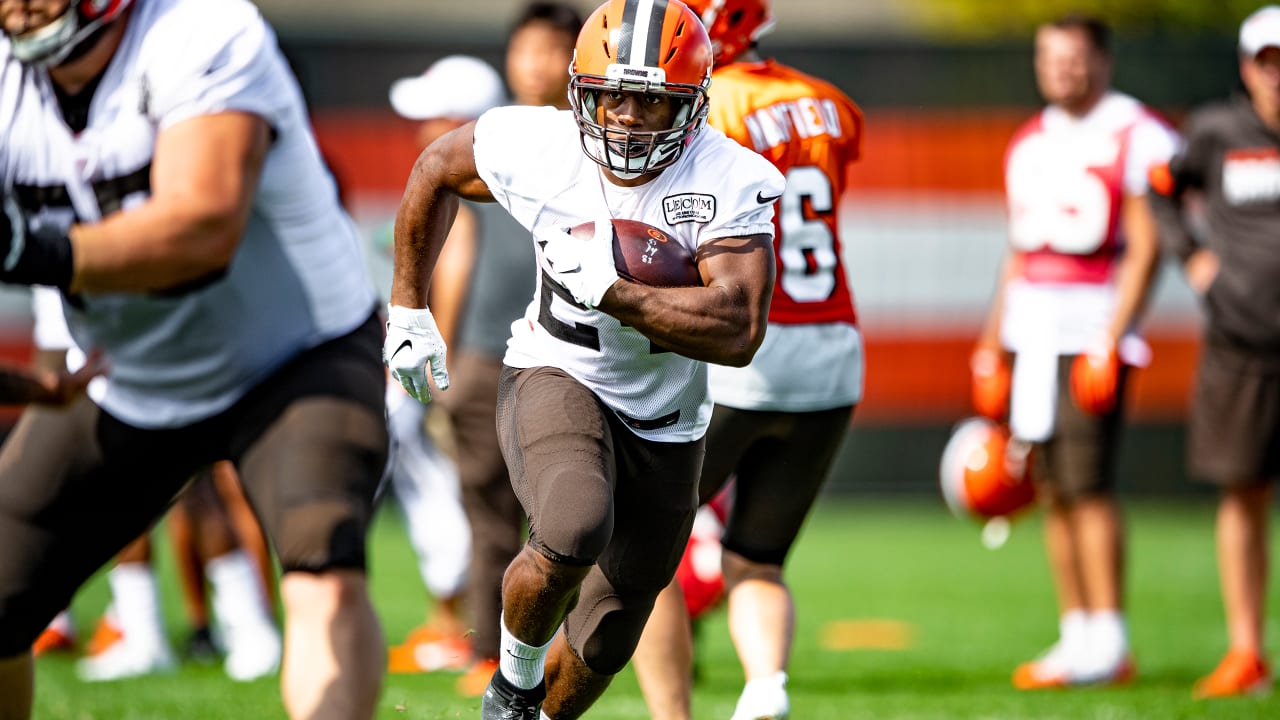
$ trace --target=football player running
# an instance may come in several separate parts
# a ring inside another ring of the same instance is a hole
[[[715,408],[706,437],[707,449],[699,490],[699,502],[707,503],[735,476],[723,540],[722,566],[728,602],[730,632],[746,679],[733,719],[788,717],[787,672],[794,631],[794,602],[783,576],[783,564],[827,476],[863,387],[863,346],[843,263],[837,215],[849,168],[859,157],[863,123],[860,109],[836,86],[759,55],[756,41],[774,25],[766,0],[693,0],[688,4],[704,22],[716,51],[709,124],[770,161],[787,179],[786,189],[776,201],[774,249],[777,273],[764,343],[746,368],[712,366],[709,377]],[[674,582],[661,594],[636,654],[635,666],[653,717],[663,720],[686,720],[690,715],[692,645],[689,620],[679,584]]]
[[[773,280],[773,201],[784,189],[783,177],[764,160],[705,125],[712,45],[695,14],[676,0],[611,0],[593,11],[579,36],[570,73],[571,110],[518,106],[495,109],[435,142],[417,160],[396,219],[394,283],[384,353],[390,369],[414,395],[429,400],[428,373],[441,391],[448,387],[444,346],[425,302],[432,271],[460,198],[496,201],[527,229],[537,247],[539,281],[524,316],[513,323],[499,391],[499,434],[517,495],[530,521],[531,537],[504,574],[500,664],[482,698],[482,718],[493,719],[577,718],[586,711],[630,658],[655,598],[673,575],[691,528],[706,427],[711,415],[706,363],[747,365],[763,338]],[[630,218],[656,226],[695,256],[704,286],[658,289],[618,278],[613,258],[610,218]],[[594,221],[595,238],[579,241],[566,229]]]
[[[28,408],[0,451],[0,715],[22,718],[31,712],[33,686],[29,648],[42,629],[88,577],[160,516],[196,469],[225,458],[236,462],[248,497],[280,558],[286,623],[282,692],[287,713],[297,718],[359,718],[373,715],[384,669],[381,633],[366,590],[364,537],[387,446],[375,292],[363,272],[359,241],[311,136],[303,100],[270,29],[252,4],[239,0],[211,4],[189,0],[3,0],[0,4],[0,177],[4,214],[0,221],[0,282],[58,287],[67,300],[67,321],[78,346],[102,351],[110,369],[100,399],[82,398],[63,411]]]
[[[1014,438],[1032,443],[1032,475],[1045,510],[1044,539],[1059,610],[1059,639],[1045,654],[1016,668],[1011,681],[1019,690],[1126,682],[1134,673],[1124,616],[1124,526],[1115,493],[1116,454],[1123,417],[1127,367],[1145,365],[1149,349],[1134,333],[1149,292],[1159,248],[1153,220],[1146,202],[1148,169],[1170,157],[1178,142],[1172,130],[1139,101],[1110,88],[1112,65],[1108,27],[1096,18],[1071,14],[1037,29],[1034,62],[1036,81],[1047,106],[1016,131],[1004,158],[1010,244],[987,320],[972,357],[975,405],[979,413],[999,421],[1007,415]]]

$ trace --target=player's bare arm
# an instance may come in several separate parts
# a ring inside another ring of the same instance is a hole
[[[74,269],[70,290],[76,292],[158,291],[192,283],[226,270],[244,233],[264,159],[271,142],[271,132],[265,119],[238,111],[190,118],[160,132],[157,138],[151,174],[152,196],[137,208],[109,216],[101,222],[74,226],[70,232]]]
[[[1126,232],[1126,243],[1124,255],[1119,267],[1117,283],[1117,305],[1107,332],[1113,345],[1136,323],[1145,306],[1159,258],[1159,244],[1154,217],[1144,195],[1126,195],[1123,200],[1121,219]]]
[[[456,216],[459,198],[477,201],[493,201],[493,196],[479,175],[473,155],[474,121],[440,137],[420,154],[414,165],[396,217],[394,233],[394,269],[391,304],[409,308],[425,308],[432,273]]]
[[[704,287],[676,288],[655,288],[625,280],[615,283],[604,296],[599,309],[635,328],[664,348],[698,360],[739,367],[748,364],[763,340],[775,274],[772,238],[767,233],[743,237],[715,239],[704,243],[697,254],[698,269],[705,281]]]

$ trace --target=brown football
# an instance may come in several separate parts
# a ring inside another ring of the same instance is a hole
[[[619,276],[632,281],[655,287],[684,287],[699,286],[703,284],[693,257],[681,244],[662,230],[639,221],[624,219],[613,219],[614,237],[614,260]],[[590,240],[594,233],[594,222],[589,221],[572,228],[571,234],[581,239]]]

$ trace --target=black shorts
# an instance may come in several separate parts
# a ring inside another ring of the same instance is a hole
[[[1225,487],[1246,487],[1280,479],[1280,357],[1229,346],[1211,339],[1203,346],[1193,394],[1188,433],[1188,465],[1190,474],[1197,479]]]
[[[846,435],[853,409],[852,405],[814,412],[790,412],[745,410],[716,405],[707,436],[707,450],[699,491],[702,504],[710,501],[734,474],[733,501],[721,545],[752,562],[782,565],[826,479],[837,452]]]
[[[1053,434],[1047,441],[1036,443],[1033,458],[1033,477],[1039,482],[1048,485],[1052,493],[1063,500],[1113,492],[1116,481],[1116,460],[1121,433],[1129,368],[1122,365],[1117,385],[1116,403],[1111,412],[1103,415],[1093,415],[1082,410],[1073,399],[1070,389],[1070,371],[1076,355],[1059,357],[1056,404]]]
[[[146,430],[122,423],[85,398],[66,409],[29,408],[0,450],[0,658],[24,651],[85,580],[161,516],[196,471],[217,460],[230,459],[237,465],[246,495],[286,571],[365,567],[364,541],[375,491],[386,457],[387,439],[384,405],[385,380],[379,356],[382,328],[374,317],[355,331],[298,355],[223,413],[185,427]]]
[[[559,369],[544,366],[518,370],[507,367],[500,378],[498,406],[498,431],[513,486],[530,522],[530,546],[556,562],[594,566],[582,584],[580,598],[563,625],[570,645],[596,672],[611,674],[621,668],[592,664],[598,648],[624,663],[634,649],[657,594],[670,581],[682,555],[696,509],[696,489],[704,448],[703,440],[684,443],[653,442],[637,436],[585,386]]]

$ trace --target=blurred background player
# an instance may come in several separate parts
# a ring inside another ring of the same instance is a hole
[[[466,606],[472,629],[471,641],[474,663],[458,681],[456,691],[465,696],[480,696],[498,666],[502,576],[523,545],[525,516],[517,499],[498,443],[496,415],[499,376],[512,322],[522,317],[534,289],[535,256],[524,229],[495,203],[461,203],[459,215],[439,262],[449,264],[449,273],[436,273],[431,290],[433,303],[438,298],[459,308],[449,362],[452,383],[449,393],[440,393],[439,402],[448,412],[452,421],[464,508],[471,528],[472,561],[469,574]],[[568,107],[567,69],[583,19],[571,5],[558,2],[534,2],[526,5],[511,25],[505,60],[507,82],[515,105]],[[458,235],[465,209],[477,224],[471,233]]]
[[[722,561],[731,635],[746,679],[733,719],[788,717],[787,672],[794,631],[795,604],[783,577],[783,564],[827,476],[864,386],[862,341],[843,264],[837,213],[851,165],[859,159],[863,122],[860,109],[837,87],[760,55],[755,42],[774,26],[769,4],[763,0],[693,0],[687,4],[704,22],[716,53],[708,123],[768,160],[787,177],[786,189],[776,204],[774,248],[777,272],[764,342],[748,367],[709,366],[713,411],[699,491],[699,503],[708,503],[734,475],[733,498],[725,522]],[[635,657],[635,666],[654,719],[683,720],[690,716],[691,646],[689,618],[677,581],[660,595]]]
[[[1012,676],[1015,687],[1026,689],[1127,681],[1134,673],[1123,612],[1124,528],[1115,493],[1115,469],[1128,365],[1146,365],[1150,351],[1133,333],[1146,301],[1159,250],[1154,223],[1145,199],[1148,169],[1166,160],[1177,145],[1173,131],[1136,99],[1110,89],[1112,63],[1109,29],[1097,18],[1071,14],[1036,30],[1034,66],[1038,88],[1048,106],[1015,133],[1004,160],[1010,244],[990,311],[972,358],[975,406],[980,414],[1002,421],[1007,413],[1014,437],[1032,443],[1032,470],[1045,510],[1045,543],[1060,614],[1058,642],[1037,659],[1019,666]]]
[[[407,394],[401,385],[388,377],[387,403],[393,442],[392,483],[404,514],[424,583],[434,600],[428,622],[412,631],[402,644],[389,649],[390,672],[419,672],[470,667],[472,655],[463,608],[464,586],[472,560],[472,532],[462,506],[458,467],[425,432],[424,422],[429,409],[434,423],[443,418],[436,407],[423,405]],[[390,103],[399,116],[418,122],[417,141],[420,150],[443,134],[506,102],[506,93],[499,73],[484,61],[470,56],[452,55],[435,62],[421,75],[396,81],[390,90]],[[464,311],[479,235],[490,229],[489,216],[495,207],[463,204],[437,265],[444,270],[431,288],[431,302],[445,342],[454,343],[467,317]],[[470,376],[469,358],[454,355],[449,364],[456,376]],[[511,292],[511,287],[487,288],[488,293]],[[502,327],[502,341],[506,336],[510,317]],[[485,262],[501,263],[500,253]],[[383,247],[390,252],[390,232]],[[455,444],[466,442],[452,432]]]
[[[1264,644],[1269,568],[1269,527],[1276,479],[1280,476],[1280,123],[1280,6],[1270,5],[1255,12],[1242,23],[1239,34],[1239,70],[1246,94],[1195,110],[1185,123],[1185,145],[1169,163],[1168,172],[1154,172],[1152,202],[1167,251],[1180,262],[1190,286],[1203,300],[1207,320],[1188,424],[1188,473],[1219,487],[1216,544],[1228,640],[1228,651],[1216,668],[1193,687],[1196,698],[1219,697],[1270,691],[1272,675]],[[1188,193],[1201,196],[1207,217],[1207,243],[1197,239],[1183,210]]]
[[[340,205],[315,143],[296,82],[283,60],[273,31],[250,2],[223,2],[214,10],[190,0],[83,1],[0,2],[5,42],[0,45],[0,125],[9,140],[0,148],[5,222],[0,222],[0,245],[8,255],[0,282],[58,287],[69,300],[63,310],[78,345],[102,350],[110,365],[101,398],[83,398],[62,412],[28,407],[0,450],[0,508],[5,536],[0,553],[0,713],[15,719],[31,715],[34,683],[29,648],[43,628],[92,574],[160,517],[196,471],[221,459],[236,461],[255,512],[280,555],[288,648],[280,685],[286,711],[293,717],[371,717],[381,688],[384,651],[365,576],[365,534],[387,445],[375,293],[364,274],[355,227]],[[83,165],[52,161],[52,157],[83,158]]]
[[[271,673],[278,667],[281,651],[280,637],[272,616],[272,602],[262,577],[272,573],[257,524],[249,514],[247,532],[257,536],[259,552],[255,558],[241,550],[241,542],[214,482],[214,466],[197,474],[170,513],[170,523],[182,528],[173,534],[176,560],[183,577],[184,600],[194,633],[188,648],[198,654],[207,650],[199,645],[206,638],[214,646],[226,649],[225,670],[230,678],[246,682]],[[79,676],[88,681],[114,680],[172,670],[175,662],[162,617],[160,595],[152,559],[152,543],[149,531],[120,552],[107,575],[112,600],[85,646],[85,657],[76,664]],[[61,295],[55,288],[33,287],[35,362],[41,367],[78,369],[85,363],[85,354],[75,345],[65,321]],[[74,644],[74,628],[68,611],[61,612],[38,639],[34,650],[39,653]],[[213,602],[217,633],[209,633],[210,619],[205,597],[207,580]],[[237,481],[228,463],[220,463],[219,473],[229,474],[232,485]],[[101,393],[101,383],[91,383],[90,393]]]

